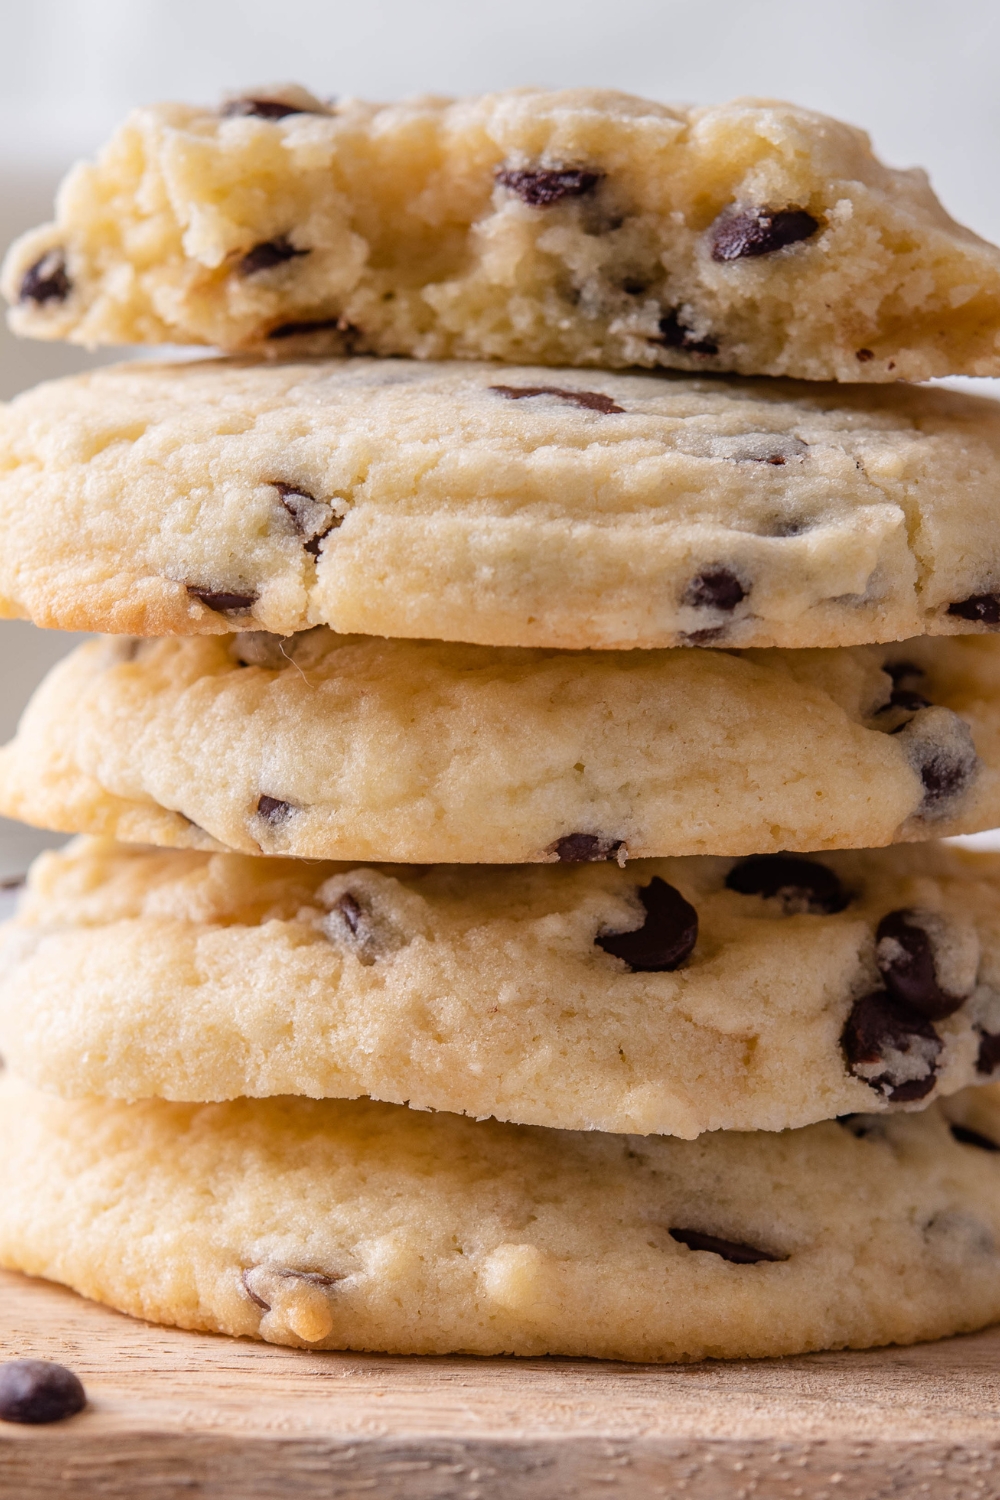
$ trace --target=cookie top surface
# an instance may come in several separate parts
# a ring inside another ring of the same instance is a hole
[[[580,866],[359,866],[147,849],[82,839],[37,861],[17,917],[0,939],[0,1049],[12,1069],[37,1086],[64,1096],[212,1100],[252,1096],[370,1097],[548,1127],[694,1136],[705,1130],[780,1130],[850,1113],[919,1108],[992,1075],[1000,1064],[1000,855],[971,855],[942,845],[801,857],[663,860]]]
[[[152,635],[216,633],[258,627],[285,634],[322,623],[344,632],[546,647],[834,646],[988,629],[1000,622],[1000,402],[939,390],[813,386],[801,383],[376,360],[318,361],[281,365],[239,360],[120,366],[45,384],[0,409],[0,610],[47,626]]]
[[[29,705],[14,741],[0,752],[0,812],[44,827],[112,836],[125,841],[312,858],[511,863],[869,847],[1000,826],[1000,639],[976,636],[824,651],[719,651],[553,652],[338,636],[320,628],[289,639],[257,634],[152,641],[109,638],[84,644],[54,668]]]
[[[60,189],[54,223],[23,236],[8,254],[2,281],[16,332],[93,344],[162,343],[446,357],[606,367],[655,366],[867,382],[1000,372],[1000,251],[949,219],[920,170],[894,171],[877,161],[863,132],[795,105],[750,99],[710,108],[670,107],[606,90],[516,91],[459,101],[423,97],[388,106],[347,99],[331,107],[296,88],[214,109],[168,104],[136,110],[94,162],[76,166]]]
[[[85,1295],[150,1320],[298,1345],[408,1353],[557,1354],[649,1360],[790,1354],[816,1348],[911,1342],[983,1326],[1000,1316],[1000,1112],[992,1089],[970,1091],[920,1114],[825,1123],[785,1133],[721,1133],[691,1141],[517,1127],[364,1102],[269,1100],[206,1106],[59,1101],[9,1081],[0,1085],[0,1263],[75,1286]],[[944,1108],[961,1122],[956,1140]]]

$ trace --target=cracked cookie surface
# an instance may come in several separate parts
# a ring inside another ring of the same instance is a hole
[[[244,1096],[358,1097],[550,1127],[695,1136],[706,1130],[780,1130],[854,1112],[916,1109],[994,1075],[1000,1059],[1000,858],[934,844],[877,851],[732,860],[700,858],[563,866],[356,866],[160,850],[82,840],[36,862],[17,919],[0,931],[0,1049],[12,1068],[36,1086],[67,1096],[216,1101]]]
[[[8,255],[2,279],[16,332],[89,344],[202,343],[223,347],[476,358],[596,367],[655,366],[867,382],[1000,372],[1000,251],[948,218],[921,171],[895,171],[878,162],[864,133],[828,117],[781,102],[745,100],[709,108],[670,107],[614,92],[522,90],[459,101],[425,97],[385,106],[349,99],[330,104],[287,87],[213,110],[168,103],[135,111],[94,163],[78,164],[60,189],[55,222],[20,238]]]
[[[55,627],[150,635],[209,634],[250,627],[286,634],[321,623],[345,632],[521,646],[623,648],[679,645],[821,647],[990,630],[1000,624],[1000,402],[934,389],[817,386],[804,383],[360,359],[273,364],[244,361],[122,366],[42,385],[0,408],[0,612]]]
[[[691,1141],[517,1127],[358,1101],[250,1100],[206,1106],[57,1101],[9,1079],[0,1084],[0,1264],[57,1281],[146,1320],[294,1345],[403,1353],[556,1354],[644,1360],[780,1355],[830,1347],[902,1344],[982,1327],[1000,1317],[1000,1112],[992,1088],[967,1091],[920,1114],[829,1122],[778,1134],[719,1133]]]
[[[552,652],[338,636],[322,628],[288,639],[256,633],[155,641],[110,638],[84,644],[51,671],[26,711],[15,739],[0,752],[0,813],[42,826],[161,845],[316,858],[512,863],[868,847],[976,831],[1000,824],[1000,640],[984,635],[822,651]]]

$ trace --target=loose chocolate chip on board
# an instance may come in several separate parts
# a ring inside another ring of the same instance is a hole
[[[734,1242],[692,1229],[680,1228],[670,1228],[669,1233],[674,1240],[685,1245],[691,1250],[712,1253],[734,1264],[752,1264],[764,1262],[781,1262],[788,1258],[739,1242]]]
[[[835,872],[819,862],[786,855],[753,856],[734,865],[724,880],[727,888],[744,895],[756,895],[765,899],[779,898],[787,914],[806,913],[827,915],[839,912],[847,906],[850,899]]]
[[[959,1124],[951,1123],[949,1129],[954,1139],[961,1144],[967,1145],[991,1152],[1000,1152],[1000,1145],[980,1133]]]
[[[624,961],[633,972],[672,972],[688,959],[696,944],[698,933],[698,915],[696,910],[679,892],[660,877],[654,876],[647,886],[639,889],[638,894],[646,911],[646,918],[641,927],[629,931],[606,933],[596,936],[595,943],[605,951]]]
[[[240,275],[247,276],[271,269],[292,259],[310,255],[309,249],[299,249],[292,245],[285,235],[270,241],[262,242],[256,245],[239,260],[237,268]]]
[[[988,1032],[978,1027],[980,1041],[976,1064],[976,1072],[989,1077],[1000,1068],[1000,1035]]]
[[[552,845],[549,852],[554,853],[560,862],[576,863],[601,862],[618,859],[623,846],[623,841],[610,839],[599,835],[580,833],[574,833],[562,837]]]
[[[923,1017],[897,1001],[885,991],[875,991],[860,998],[853,1006],[841,1036],[841,1045],[850,1071],[893,1102],[913,1102],[926,1096],[935,1086],[937,1067],[943,1044],[934,1027]]]
[[[876,934],[876,961],[887,989],[894,999],[930,1020],[942,1019],[954,1013],[967,997],[950,994],[941,987],[938,980],[931,937],[911,909],[900,909],[888,913],[879,923]]]
[[[36,262],[24,273],[19,290],[19,301],[40,304],[65,301],[73,287],[67,273],[64,252],[60,249],[51,249]]]
[[[727,210],[716,220],[711,230],[711,254],[716,262],[727,262],[768,254],[809,238],[820,228],[819,221],[805,210],[795,207],[779,210],[758,208],[736,213]]]
[[[286,801],[265,795],[261,795],[257,802],[256,813],[273,827],[278,827],[286,822],[296,809]]]
[[[659,321],[658,326],[660,337],[652,340],[670,348],[681,349],[691,353],[707,356],[717,355],[719,351],[718,344],[710,338],[698,338],[691,330],[681,323],[677,308],[666,313]]]
[[[746,596],[748,592],[736,575],[726,568],[721,566],[707,569],[690,581],[683,598],[684,605],[700,608],[711,608],[731,613]]]
[[[0,1365],[0,1420],[21,1424],[40,1425],[63,1420],[81,1411],[87,1403],[83,1384],[72,1371],[58,1363],[33,1359],[18,1359]]]
[[[1000,624],[1000,595],[992,592],[970,596],[964,600],[950,604],[947,611],[949,615],[977,623],[993,626]]]
[[[244,97],[229,100],[222,106],[221,113],[224,117],[253,117],[270,120],[278,120],[294,114],[311,113],[297,106],[293,106],[278,100],[253,97]]]
[[[515,387],[503,385],[493,385],[488,389],[508,399],[514,400],[547,395],[553,396],[573,405],[607,414],[622,414],[625,409],[619,405],[610,397],[601,393],[565,388],[547,386],[531,387]]]
[[[497,183],[511,191],[526,204],[533,207],[548,207],[566,198],[575,198],[589,194],[595,189],[603,176],[601,172],[582,169],[510,169],[498,168],[494,175]]]
[[[198,599],[208,608],[223,614],[244,614],[251,609],[259,597],[257,593],[241,593],[211,590],[188,584],[187,587],[188,594]]]

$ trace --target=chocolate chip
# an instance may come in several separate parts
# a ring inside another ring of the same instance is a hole
[[[310,250],[295,248],[284,235],[274,240],[259,243],[243,256],[237,264],[237,272],[243,276],[249,276],[272,268],[293,259],[310,255]]]
[[[890,708],[897,708],[912,713],[932,706],[931,701],[922,695],[910,689],[902,688],[895,688],[891,694],[889,701],[879,712],[884,712]]]
[[[325,898],[327,909],[319,923],[320,929],[328,940],[347,946],[362,965],[369,966],[404,947],[410,938],[392,919],[388,913],[374,911],[365,900],[348,891],[331,898]],[[322,888],[317,895],[324,900]]]
[[[652,341],[661,343],[666,347],[684,350],[691,353],[709,356],[717,355],[719,351],[718,344],[710,338],[698,338],[693,331],[681,323],[676,307],[659,319],[658,325],[660,337]]]
[[[976,1069],[978,1073],[988,1076],[992,1075],[1000,1066],[1000,1034],[991,1033],[981,1028],[977,1028],[980,1037],[980,1041],[976,1064]]]
[[[549,386],[529,387],[515,387],[503,385],[492,385],[490,390],[510,400],[517,400],[532,397],[550,395],[577,406],[607,414],[622,414],[625,409],[619,405],[610,397],[601,393]]]
[[[841,1037],[841,1044],[850,1071],[893,1102],[911,1102],[925,1097],[934,1088],[938,1062],[943,1046],[938,1033],[925,1018],[881,990],[867,994],[854,1003]]]
[[[788,1258],[739,1242],[734,1242],[693,1229],[679,1228],[670,1228],[669,1233],[674,1240],[685,1245],[692,1250],[712,1253],[731,1263],[738,1264],[751,1264],[763,1262],[781,1262]]]
[[[272,481],[273,486],[279,493],[284,507],[292,518],[297,529],[304,539],[304,550],[314,556],[319,555],[321,541],[332,531],[343,523],[344,517],[336,514],[328,502],[319,500],[303,488],[278,481]]]
[[[241,593],[211,590],[192,585],[186,585],[188,594],[199,599],[207,608],[223,614],[245,614],[253,607],[259,596],[256,592],[250,593]]]
[[[60,249],[50,249],[24,273],[19,290],[19,301],[40,304],[65,301],[73,287],[67,273],[64,252]]]
[[[948,993],[939,983],[931,937],[920,921],[920,914],[912,909],[900,909],[888,913],[879,923],[876,934],[876,961],[887,989],[894,999],[930,1020],[942,1019],[958,1010],[967,996]]]
[[[746,597],[748,592],[735,574],[725,567],[718,566],[707,569],[690,581],[684,596],[683,604],[698,608],[710,608],[731,612]]]
[[[561,837],[550,848],[560,862],[577,863],[610,861],[616,859],[623,846],[623,841],[610,839],[603,836],[583,833],[574,833]]]
[[[716,262],[726,262],[768,254],[809,238],[820,228],[819,221],[808,212],[795,206],[781,210],[757,209],[734,213],[727,210],[715,221],[711,231],[712,257]]]
[[[628,296],[636,296],[643,295],[647,289],[646,283],[637,280],[627,279],[622,282],[622,289]]]
[[[593,192],[603,175],[598,171],[578,169],[500,169],[494,173],[496,182],[511,191],[526,204],[533,207],[548,207],[566,198],[580,197]]]
[[[278,120],[294,114],[312,113],[297,106],[290,105],[279,100],[254,97],[243,97],[229,100],[222,106],[221,113],[224,117],[255,117],[270,120]]]
[[[967,792],[978,772],[979,762],[969,726],[956,714],[940,705],[921,709],[907,722],[892,731],[899,738],[911,766],[921,779],[923,796],[918,815],[923,819],[932,820],[953,816],[955,803]]]
[[[765,899],[778,898],[787,914],[803,913],[832,914],[843,910],[851,900],[834,871],[821,863],[793,856],[777,854],[753,856],[733,866],[725,878],[726,887],[741,894],[759,896]]]
[[[870,349],[864,348],[856,350],[856,359],[860,362],[864,363],[868,362],[874,358],[874,353]]]
[[[726,634],[726,626],[721,626],[680,634],[679,641],[681,645],[693,647],[700,647],[713,644],[721,640]]]
[[[978,1132],[959,1124],[951,1123],[949,1127],[952,1136],[958,1143],[974,1147],[991,1152],[1000,1152],[1000,1145]]]
[[[266,336],[270,340],[280,340],[300,336],[306,336],[320,331],[335,330],[342,333],[359,332],[338,317],[324,319],[292,321],[281,324],[270,330]]]
[[[970,596],[964,600],[949,604],[947,612],[950,615],[974,622],[992,626],[1000,624],[1000,595],[992,592]]]
[[[5,878],[0,881],[0,891],[7,892],[18,890],[24,888],[27,882],[27,876],[24,874]]]
[[[698,934],[698,913],[674,887],[655,875],[648,885],[637,891],[647,914],[643,926],[629,931],[604,933],[595,938],[596,945],[612,955],[623,960],[632,972],[669,972],[677,969],[687,960],[695,946]]]
[[[331,909],[340,912],[351,934],[357,936],[365,921],[365,913],[363,908],[354,896],[349,893],[345,893],[336,901]]]
[[[289,819],[295,810],[292,804],[286,801],[261,794],[256,807],[256,814],[262,818],[273,827],[279,827]]]
[[[882,669],[891,679],[895,685],[908,678],[923,678],[925,674],[924,669],[914,663],[904,660],[883,663]]]
[[[86,1406],[86,1395],[81,1381],[71,1370],[58,1363],[33,1359],[19,1359],[0,1364],[0,1421],[36,1425],[60,1421],[81,1411]]]
[[[326,1273],[301,1271],[288,1268],[260,1265],[246,1268],[241,1271],[241,1282],[245,1291],[251,1300],[265,1312],[271,1311],[271,1304],[258,1294],[251,1283],[250,1278],[258,1273],[263,1273],[263,1280],[274,1277],[284,1280],[299,1280],[324,1289],[335,1286],[340,1278],[331,1276]]]

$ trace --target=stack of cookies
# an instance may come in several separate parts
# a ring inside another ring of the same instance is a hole
[[[144,108],[63,185],[56,221],[13,246],[3,275],[19,333],[82,343],[215,344],[224,358],[118,366],[28,391],[0,415],[0,610],[50,627],[101,631],[49,675],[0,760],[0,812],[84,837],[38,861],[3,941],[0,1260],[151,1320],[314,1347],[659,1358],[769,1354],[935,1337],[1000,1318],[1000,1092],[986,1085],[1000,1066],[1000,859],[940,842],[1000,823],[1000,405],[909,383],[948,373],[1000,375],[1000,252],[947,218],[921,174],[884,168],[859,132],[793,106],[755,103],[686,111],[601,92],[511,94],[380,107],[283,88],[229,100],[222,109]]]

